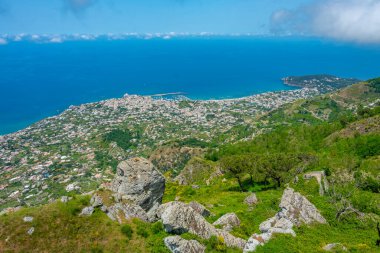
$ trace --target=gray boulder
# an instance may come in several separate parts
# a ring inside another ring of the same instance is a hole
[[[32,228],[28,229],[27,234],[32,235],[34,233],[35,229],[34,227],[30,227]]]
[[[94,210],[95,209],[91,206],[89,207],[87,207],[83,208],[80,214],[80,216],[91,216],[93,214]]]
[[[188,205],[204,217],[209,217],[211,214],[212,213],[201,204],[195,201],[193,201],[188,204]]]
[[[204,253],[206,248],[197,241],[195,240],[186,240],[182,238],[179,236],[172,236],[164,238],[164,242],[167,248],[173,253]]]
[[[63,196],[62,195],[61,200],[62,203],[66,203],[71,199],[67,196]]]
[[[214,226],[222,226],[223,230],[228,231],[228,232],[232,231],[234,227],[236,227],[240,226],[240,222],[241,223],[239,219],[235,213],[227,213],[218,219],[218,220],[213,223]]]
[[[130,203],[116,203],[116,204],[106,208],[106,213],[110,219],[120,222],[121,224],[123,221],[123,219],[130,220],[128,219],[136,218],[140,219],[144,221],[149,221],[149,219],[147,213],[140,206]]]
[[[257,204],[258,200],[256,195],[257,194],[253,193],[251,194],[247,197],[246,197],[244,201],[247,205],[252,206],[256,204]]]
[[[29,216],[25,216],[23,219],[24,222],[32,222],[34,218]]]
[[[323,248],[324,251],[330,251],[334,250],[347,251],[347,248],[340,243],[330,243],[332,244],[328,244],[325,246]]]
[[[283,194],[280,205],[280,211],[273,217],[261,223],[259,229],[263,233],[259,235],[255,234],[250,238],[245,246],[244,252],[250,252],[255,251],[257,246],[262,245],[269,241],[273,234],[277,233],[290,234],[296,237],[296,234],[293,229],[294,226],[299,226],[304,223],[309,224],[316,222],[319,223],[326,223],[326,221],[313,204],[308,201],[304,196],[290,188],[286,188]]]
[[[259,228],[261,232],[266,233],[274,233],[287,234],[291,234],[292,236],[296,236],[296,234],[293,229],[293,223],[289,220],[285,218],[280,216],[277,213],[277,215],[261,223]]]
[[[279,205],[281,209],[280,214],[281,217],[285,217],[291,221],[291,222],[297,226],[301,225],[303,223],[308,224],[315,223],[313,222],[319,223],[326,224],[327,222],[314,205],[310,202],[303,196],[300,193],[296,192],[291,188],[287,188],[284,192],[281,201],[280,205]]]
[[[117,174],[115,178],[112,182],[111,189],[115,194],[118,200],[126,200],[134,203],[138,205],[147,212],[154,207],[158,207],[161,203],[165,187],[165,178],[154,166],[151,162],[143,158],[132,158],[119,164],[117,168]]]
[[[158,211],[158,215],[160,215],[162,221],[165,229],[168,233],[180,234],[188,232],[196,235],[202,238],[207,239],[213,236],[222,237],[224,241],[228,247],[237,247],[243,249],[246,241],[240,238],[235,237],[225,231],[217,229],[212,225],[204,219],[204,217],[187,204],[180,202],[170,202],[161,206]]]
[[[97,194],[94,194],[91,199],[90,202],[91,205],[96,208],[96,207],[100,207],[103,206],[103,201],[101,197]]]
[[[271,239],[272,235],[271,233],[264,233],[262,234],[255,234],[250,237],[245,246],[243,252],[246,253],[255,251],[258,246],[262,246],[266,243]]]
[[[299,193],[295,192],[292,188],[287,188],[284,192],[281,201],[280,205],[279,205],[281,209],[275,216],[260,224],[260,231],[264,233],[286,233],[295,236],[295,232],[292,230],[293,226],[299,226],[304,223],[306,224],[310,224],[314,222],[321,223],[326,223],[326,221],[313,204],[309,202],[306,198]]]

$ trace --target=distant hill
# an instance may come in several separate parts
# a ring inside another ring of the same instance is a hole
[[[318,75],[295,76],[286,77],[282,79],[285,85],[303,88],[307,87],[308,88],[317,88],[322,91],[330,91],[333,89],[338,89],[357,83],[361,81],[361,80],[354,78],[342,78],[333,75],[322,74]]]

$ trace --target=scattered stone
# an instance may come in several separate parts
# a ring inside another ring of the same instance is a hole
[[[250,237],[245,246],[243,252],[246,253],[255,251],[258,246],[262,246],[266,243],[271,239],[272,235],[271,233],[264,233],[262,234],[255,234]]]
[[[235,213],[227,213],[218,219],[218,220],[213,223],[214,226],[222,226],[223,230],[228,231],[228,232],[232,231],[234,227],[236,227],[240,226],[240,222],[241,223],[239,219]]]
[[[69,201],[69,197],[67,196],[62,196],[61,199],[62,204],[63,203],[67,203]]]
[[[188,204],[188,205],[204,217],[209,217],[211,214],[212,213],[201,204],[195,201],[193,201]]]
[[[195,240],[186,240],[182,238],[179,236],[169,236],[171,237],[167,237],[163,240],[167,248],[173,253],[201,253],[205,252],[206,247],[205,247]]]
[[[99,195],[95,194],[94,194],[91,199],[90,202],[90,203],[94,208],[103,206],[103,201],[101,197]]]
[[[200,186],[198,185],[192,185],[192,189],[200,189]]]
[[[91,216],[93,214],[94,210],[95,209],[91,206],[89,207],[87,207],[83,208],[80,214],[80,216]]]
[[[205,220],[204,217],[188,205],[184,203],[180,202],[170,202],[160,206],[157,214],[161,217],[165,230],[169,233],[180,234],[188,232],[196,235],[204,239],[208,239],[212,236],[222,237],[224,241],[228,247],[237,247],[243,249],[245,245],[246,241],[240,238],[235,237],[225,231],[217,229],[212,225]]]
[[[111,189],[115,193],[118,200],[125,200],[130,201],[138,205],[148,212],[151,208],[157,208],[161,204],[165,186],[165,178],[154,166],[151,162],[143,158],[132,158],[119,164],[117,168],[117,174],[112,183]]]
[[[336,250],[347,251],[347,248],[340,243],[330,243],[332,244],[328,244],[322,248],[324,249],[322,250],[329,251]]]
[[[81,189],[80,186],[77,186],[76,183],[72,183],[72,184],[67,185],[65,189],[66,189],[67,192],[70,192],[75,190],[79,190]]]
[[[244,201],[247,205],[252,206],[258,203],[258,201],[257,197],[255,193],[252,193],[252,194],[247,197],[246,197]]]
[[[25,216],[23,219],[24,222],[32,222],[34,218],[29,216]]]
[[[35,229],[36,228],[32,227],[26,232],[30,235],[32,235],[34,233]]]

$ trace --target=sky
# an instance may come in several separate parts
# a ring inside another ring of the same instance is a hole
[[[300,35],[315,36],[362,43],[380,43],[380,0],[0,0],[0,33],[4,34],[33,33],[63,34],[82,33],[96,34],[113,33],[133,33],[182,32],[197,33],[202,32],[225,33],[243,33],[281,35]]]

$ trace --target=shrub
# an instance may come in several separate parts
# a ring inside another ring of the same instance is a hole
[[[138,225],[136,233],[140,236],[145,237],[143,238],[147,238],[149,235],[149,234],[145,227],[139,226]]]
[[[153,224],[151,228],[151,229],[153,233],[154,234],[158,234],[164,230],[163,225],[161,222],[157,222]]]
[[[133,234],[133,230],[131,226],[127,224],[123,225],[121,228],[121,232],[125,235],[130,239],[131,239]]]

